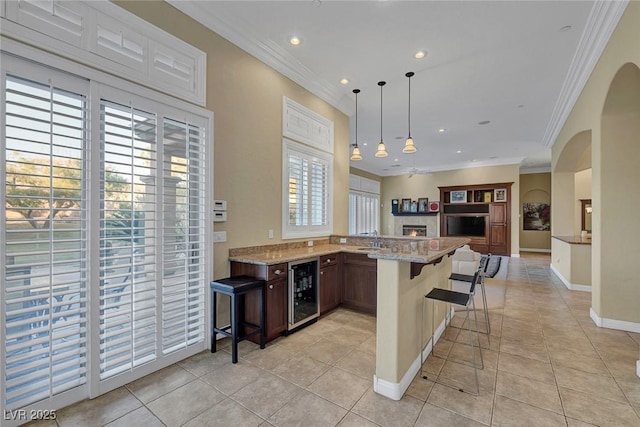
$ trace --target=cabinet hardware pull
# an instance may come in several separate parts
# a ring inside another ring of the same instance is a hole
[[[320,275],[323,275],[325,273],[322,271],[321,270]]]
[[[274,273],[275,275],[279,275],[282,274],[281,270],[277,269],[279,270],[275,270]]]
[[[269,289],[273,289],[273,285],[269,285]]]

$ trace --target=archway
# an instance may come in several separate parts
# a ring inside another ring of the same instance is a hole
[[[636,188],[640,180],[640,169],[637,164],[640,157],[640,70],[636,64],[628,63],[619,69],[611,83],[605,100],[601,118],[601,147],[598,154],[599,171],[594,179],[599,179],[599,200],[594,200],[593,221],[594,232],[599,234],[598,244],[594,248],[594,271],[600,284],[599,295],[594,294],[593,304],[597,321],[603,326],[640,332],[640,311],[637,306],[640,299],[640,283],[637,279],[637,265],[640,258],[640,246],[635,238],[639,234],[640,194]]]

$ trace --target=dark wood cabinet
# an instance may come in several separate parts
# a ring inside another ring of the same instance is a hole
[[[377,260],[369,258],[366,254],[361,254],[343,253],[342,278],[342,305],[346,307],[376,315],[377,299]]]
[[[470,246],[474,251],[510,256],[511,226],[511,189],[513,182],[476,185],[468,185],[440,187],[440,197],[443,204],[442,208],[440,233],[442,237],[461,236],[471,238]]]
[[[286,278],[266,282],[265,297],[265,335],[267,342],[281,335],[287,328],[287,308],[288,300],[287,295],[288,283]]]
[[[320,272],[319,285],[320,313],[321,315],[326,313],[339,305],[341,300],[341,290],[339,276],[341,255],[337,253],[320,257]]]
[[[287,299],[288,283],[288,266],[286,263],[271,265],[260,265],[235,262],[231,262],[231,276],[245,275],[252,276],[260,279],[265,280],[264,299],[265,321],[265,340],[268,342],[280,336],[287,328],[288,298]],[[245,321],[256,324],[259,323],[259,299],[256,293],[247,293],[245,297],[243,312]],[[258,337],[248,338],[257,343]]]

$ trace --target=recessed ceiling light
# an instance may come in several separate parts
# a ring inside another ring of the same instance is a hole
[[[475,162],[478,160],[476,159],[472,159],[471,162]]]
[[[294,45],[295,46],[299,45],[301,42],[301,40],[296,36],[291,36],[289,39],[290,44]]]
[[[562,27],[558,30],[561,32],[566,32],[572,29],[572,26],[571,25],[567,25]]]
[[[438,131],[438,133],[442,133],[446,132],[447,129],[443,128],[439,128]]]
[[[481,121],[477,124],[481,125],[485,125],[490,123],[490,121],[488,120],[483,120],[485,121]]]
[[[344,78],[340,80],[340,82],[342,85],[346,85],[350,82],[349,79],[345,78]]]
[[[458,154],[462,153],[462,150],[457,150],[456,153]]]
[[[497,156],[493,156],[489,157],[489,159],[496,159],[499,157]]]
[[[369,143],[365,142],[364,141],[363,146],[367,146],[368,144]]]
[[[422,51],[419,51],[415,53],[414,56],[416,59],[421,59],[425,57],[426,56],[426,52]]]
[[[394,161],[397,162],[400,160],[397,158],[395,158]]]
[[[525,105],[521,104],[516,107],[518,108],[524,108],[524,106]]]

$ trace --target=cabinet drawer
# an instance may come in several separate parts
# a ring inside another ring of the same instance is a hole
[[[334,253],[336,254],[332,254],[321,256],[320,259],[320,268],[331,265],[336,265],[338,261],[338,253]]]
[[[273,280],[281,278],[286,278],[287,276],[288,266],[285,262],[281,264],[268,265],[268,270],[267,281]]]

